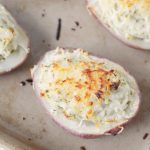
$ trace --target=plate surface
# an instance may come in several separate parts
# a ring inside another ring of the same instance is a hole
[[[6,75],[0,76],[0,125],[5,127],[13,134],[25,139],[27,141],[48,150],[79,150],[82,145],[88,150],[134,150],[150,150],[150,137],[144,140],[143,139],[144,133],[150,133],[150,57],[150,52],[132,49],[126,46],[119,41],[115,39],[102,27],[98,23],[94,18],[89,15],[86,9],[84,0],[0,0],[1,3],[5,5],[12,14],[26,31],[30,38],[31,42],[31,54],[25,63],[18,69]],[[120,64],[129,70],[130,73],[135,76],[139,84],[142,95],[142,104],[140,112],[134,121],[128,125],[122,134],[117,136],[107,136],[92,140],[81,139],[69,134],[55,124],[46,113],[44,108],[39,103],[32,89],[31,83],[26,83],[26,86],[20,86],[20,82],[30,78],[30,73],[29,69],[35,64],[47,50],[56,48],[56,46],[69,47],[78,47],[86,49],[91,52],[96,56],[108,58]],[[59,17],[62,19],[62,29],[60,38],[57,42],[56,37],[57,26]],[[79,22],[79,26],[76,25],[75,21]]]

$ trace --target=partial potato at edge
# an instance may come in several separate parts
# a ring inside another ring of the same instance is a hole
[[[101,25],[106,29],[117,39],[122,42],[126,45],[132,48],[142,50],[150,50],[150,43],[145,43],[141,41],[138,42],[133,40],[134,41],[131,41],[125,38],[124,35],[121,35],[116,33],[110,28],[109,24],[105,23],[104,22],[102,18],[98,15],[94,7],[93,7],[89,4],[93,1],[91,0],[85,0],[86,2],[86,6],[89,12],[100,24]]]
[[[14,31],[15,29],[17,32],[17,36],[20,37],[18,43],[17,43],[18,45],[17,50],[11,54],[4,60],[0,61],[0,75],[7,73],[15,69],[21,65],[23,64],[23,63],[26,59],[28,55],[30,50],[29,45],[29,39],[26,33],[25,32],[13,17],[5,7],[0,4],[0,7],[2,15],[4,15],[4,17],[8,17],[9,18],[4,18],[10,23],[11,21],[11,25],[12,25],[14,29],[10,29]],[[15,35],[13,38],[16,38],[16,32]],[[20,43],[22,44],[24,45],[20,45]],[[7,25],[6,28],[7,30]]]

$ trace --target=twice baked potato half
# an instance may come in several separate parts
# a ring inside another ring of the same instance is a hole
[[[57,49],[47,52],[39,63],[32,69],[33,85],[34,90],[41,102],[44,106],[49,114],[53,119],[57,123],[62,127],[73,134],[85,138],[94,138],[98,137],[102,135],[114,134],[118,134],[122,132],[125,124],[129,122],[137,113],[139,109],[140,103],[140,94],[137,83],[133,77],[119,65],[109,60],[103,58],[99,58],[90,54],[82,49],[71,49],[57,48]]]
[[[26,34],[23,30],[17,23],[13,17],[11,15],[6,9],[5,7],[0,4],[0,74],[2,74],[10,71],[21,65],[25,60],[26,59],[29,52],[29,40]]]
[[[101,23],[104,26],[116,37],[128,45],[134,48],[146,50],[150,50],[150,25],[149,27],[150,21],[150,1],[148,0],[87,0],[87,7],[90,13],[92,13]]]

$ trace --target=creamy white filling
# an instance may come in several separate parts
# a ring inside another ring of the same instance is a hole
[[[0,4],[0,61],[2,61],[8,58],[12,53],[17,52],[20,48],[26,52],[24,53],[28,53],[29,52],[28,45],[28,39],[25,33],[24,32],[16,22],[9,12]]]
[[[139,97],[138,88],[136,83],[133,77],[128,74],[123,68],[116,64],[112,62],[105,59],[100,59],[94,56],[89,55],[82,50],[78,49],[72,52],[58,48],[55,50],[47,53],[41,62],[35,67],[33,71],[34,79],[34,85],[37,90],[39,95],[43,100],[43,102],[48,110],[57,121],[64,126],[74,131],[81,133],[98,134],[103,133],[129,120],[136,112],[138,108],[139,104]],[[75,64],[81,61],[87,64],[90,62],[94,62],[97,64],[103,64],[101,69],[108,70],[114,70],[115,75],[109,76],[110,81],[114,82],[121,81],[117,89],[111,89],[110,94],[106,95],[101,103],[100,103],[98,98],[95,95],[95,93],[92,93],[89,99],[85,101],[92,101],[94,105],[90,107],[85,106],[86,104],[84,100],[77,104],[75,101],[74,96],[78,95],[82,97],[84,90],[82,91],[78,90],[68,83],[67,86],[58,86],[55,82],[57,78],[64,80],[64,79],[69,78],[73,78],[77,81],[81,82],[85,80],[86,82],[86,77],[82,75],[82,67],[75,68]],[[74,68],[71,68],[71,71],[66,73],[62,73],[56,70],[54,72],[51,68],[52,64],[58,62],[65,68],[74,64]],[[93,110],[93,115],[89,118],[86,117],[87,112],[90,108]],[[43,91],[48,91],[44,94],[47,96],[42,97],[41,94]],[[64,111],[70,116],[72,117],[67,117],[64,115]],[[57,87],[59,91],[60,89],[60,93],[53,90]],[[71,59],[71,64],[69,63]],[[76,109],[73,108],[76,107]]]
[[[150,47],[150,25],[149,27],[150,21],[150,3],[145,0],[133,0],[129,1],[115,0],[88,0],[89,4],[88,7],[92,9],[97,17],[101,20],[102,20],[105,25],[112,31],[124,40],[129,42],[129,41],[134,43],[128,43],[130,44],[134,44],[135,46],[139,46],[147,49],[148,48]]]

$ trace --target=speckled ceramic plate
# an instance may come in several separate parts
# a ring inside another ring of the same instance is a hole
[[[85,5],[85,0],[0,0],[1,3],[5,5],[20,24],[27,32],[31,40],[31,53],[25,63],[21,67],[14,71],[0,77],[0,125],[6,128],[8,132],[17,137],[24,140],[28,144],[32,144],[40,148],[38,149],[57,150],[78,150],[82,149],[91,150],[137,150],[150,150],[150,137],[143,139],[144,133],[150,133],[150,57],[150,52],[132,49],[124,45],[113,37],[102,27],[98,23],[93,17],[89,15]],[[127,126],[123,133],[117,136],[105,136],[98,139],[92,140],[81,139],[73,136],[67,133],[53,122],[45,112],[45,110],[38,101],[32,89],[31,83],[26,81],[26,79],[30,79],[30,73],[29,69],[34,65],[47,50],[55,48],[56,46],[69,47],[80,47],[88,50],[97,56],[101,57],[105,57],[120,64],[129,70],[131,73],[138,80],[142,95],[142,104],[140,112],[134,121]],[[59,18],[61,18],[62,28],[59,40],[56,39],[57,26]],[[20,85],[21,81],[25,82],[25,86]]]

